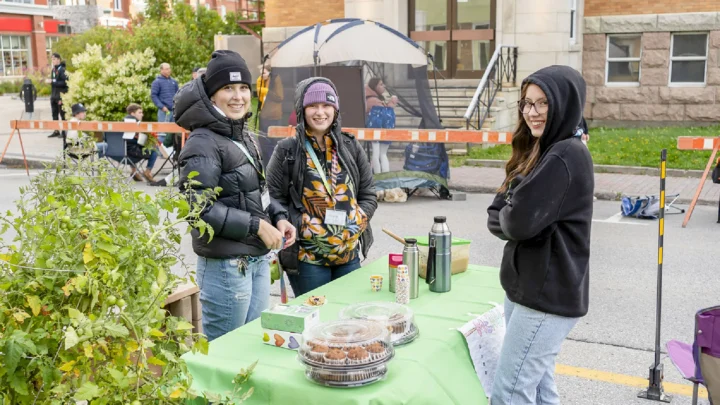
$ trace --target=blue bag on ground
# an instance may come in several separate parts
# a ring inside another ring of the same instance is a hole
[[[633,217],[641,219],[658,219],[660,211],[660,200],[658,196],[640,196],[638,197],[622,197],[621,208],[622,215],[628,217]]]

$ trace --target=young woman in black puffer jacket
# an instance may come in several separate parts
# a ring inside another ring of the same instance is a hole
[[[282,205],[270,197],[265,180],[265,169],[254,136],[248,132],[246,124],[251,96],[250,85],[252,79],[244,59],[234,51],[215,51],[204,74],[183,87],[174,98],[175,123],[192,132],[179,157],[180,171],[180,189],[192,200],[205,190],[221,187],[217,201],[204,210],[200,218],[215,230],[212,240],[206,232],[202,237],[197,229],[192,230],[193,249],[198,256],[197,274],[202,312],[203,332],[212,340],[257,318],[269,305],[270,271],[266,255],[272,249],[280,249],[294,243],[296,230],[287,220],[288,216]],[[188,186],[189,174],[198,173],[192,179],[196,184]]]

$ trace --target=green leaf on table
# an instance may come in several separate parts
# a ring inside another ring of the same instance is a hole
[[[100,249],[110,253],[116,253],[119,249],[119,247],[107,242],[101,241],[100,241],[95,245]]]
[[[103,325],[104,329],[106,330],[108,335],[112,337],[128,337],[129,333],[128,329],[124,326],[120,324],[116,323],[108,322]]]
[[[85,382],[78,390],[75,395],[73,399],[80,400],[90,400],[100,396],[101,392],[98,386],[90,382]]]
[[[75,329],[71,326],[70,326],[66,329],[65,334],[65,350],[67,350],[73,347],[79,343],[79,338]]]
[[[31,309],[34,316],[38,316],[42,307],[41,302],[39,297],[35,295],[31,295],[26,297],[28,304],[28,305]]]

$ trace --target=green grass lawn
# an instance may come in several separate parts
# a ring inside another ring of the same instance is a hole
[[[672,169],[687,169],[704,170],[712,151],[681,151],[677,149],[677,136],[692,136],[711,137],[720,135],[720,125],[711,127],[697,127],[679,128],[675,127],[622,129],[591,128],[588,146],[595,164],[608,165],[659,167],[660,152],[663,148],[667,148],[668,160],[667,168]],[[466,159],[484,159],[505,160],[509,159],[511,152],[510,145],[501,145],[485,149],[477,147],[471,149],[467,156],[452,158],[453,166],[463,165]]]

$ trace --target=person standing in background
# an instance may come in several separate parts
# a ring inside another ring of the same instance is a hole
[[[59,53],[53,53],[51,58],[53,66],[51,73],[51,78],[46,80],[51,86],[51,95],[50,99],[52,115],[53,120],[65,120],[65,114],[62,103],[62,95],[68,91],[66,68],[65,62],[62,59]],[[47,137],[60,137],[60,131],[56,130]]]
[[[158,109],[158,122],[174,122],[173,113],[173,98],[178,91],[179,87],[177,80],[171,77],[171,65],[163,62],[160,66],[160,73],[153,82],[151,88],[151,98],[153,102]],[[166,133],[159,133],[158,137],[161,143],[165,140]]]

